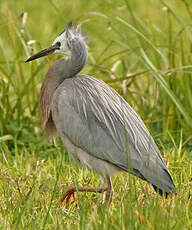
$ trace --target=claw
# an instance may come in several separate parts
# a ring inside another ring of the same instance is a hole
[[[76,198],[77,200],[75,193],[76,195],[75,190],[75,189],[76,188],[72,187],[68,189],[63,195],[60,201],[61,204],[65,199],[66,201],[65,202],[67,207],[69,204],[69,202],[72,195],[74,201],[76,201]]]
[[[74,192],[70,193],[67,195],[65,205],[66,203],[66,208],[69,204],[70,198],[73,197],[74,202],[77,200],[76,195],[76,194],[77,193]]]
[[[76,190],[80,192],[87,192],[102,193],[106,192],[106,203],[108,207],[109,207],[112,201],[113,191],[113,189],[110,177],[108,177],[108,186],[106,187],[103,186],[95,188],[91,187],[78,187],[78,190],[75,185],[74,187],[73,185],[69,187],[69,189],[65,192],[61,198],[60,203],[62,203],[65,199],[66,207],[70,204],[69,203],[72,196],[74,201],[74,202],[77,200],[76,195]],[[77,206],[78,208],[78,203]]]

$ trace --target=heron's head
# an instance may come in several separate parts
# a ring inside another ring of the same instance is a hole
[[[46,56],[50,54],[60,54],[70,57],[73,51],[76,50],[78,53],[78,50],[82,47],[82,43],[85,47],[86,45],[85,40],[81,32],[81,30],[80,25],[76,26],[73,25],[72,22],[68,22],[66,26],[66,29],[58,36],[50,47],[43,50],[35,54],[25,61],[28,62],[34,60],[41,57]]]

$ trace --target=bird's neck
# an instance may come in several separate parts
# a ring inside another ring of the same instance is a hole
[[[61,59],[56,61],[50,68],[46,76],[41,89],[40,101],[41,117],[42,115],[43,127],[46,129],[47,122],[49,121],[51,114],[51,105],[54,93],[58,87],[65,79],[75,77],[83,68],[86,63],[87,59],[87,50],[85,44],[77,49],[73,49],[72,52],[71,57],[67,59]]]
[[[65,73],[65,78],[69,78],[74,76],[80,72],[83,68],[85,65],[87,61],[87,56],[88,56],[87,52],[87,48],[85,44],[84,43],[80,43],[78,47],[73,48],[72,53],[71,51],[71,56],[70,58],[66,60],[65,67],[65,71],[63,68],[63,73]]]

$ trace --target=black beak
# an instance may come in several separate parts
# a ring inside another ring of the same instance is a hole
[[[35,54],[26,60],[26,62],[30,62],[31,61],[39,58],[53,53],[56,49],[60,49],[60,44],[57,43],[53,45],[48,48],[45,49]]]

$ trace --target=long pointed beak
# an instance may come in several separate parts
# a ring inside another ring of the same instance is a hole
[[[26,62],[29,62],[33,60],[37,59],[41,57],[46,56],[53,53],[55,50],[60,48],[59,44],[55,43],[57,44],[50,46],[50,47],[43,50],[35,54],[26,60]]]

